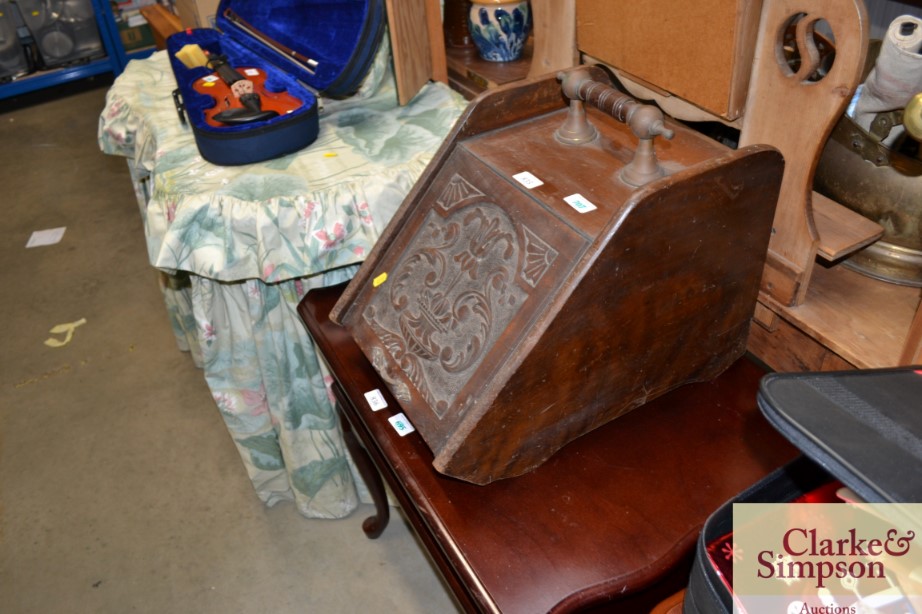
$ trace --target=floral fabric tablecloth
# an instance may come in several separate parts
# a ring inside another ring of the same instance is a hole
[[[200,157],[190,128],[180,123],[171,94],[176,86],[166,52],[157,52],[148,59],[132,61],[111,87],[100,120],[98,139],[102,152],[126,157],[137,190],[150,263],[163,273],[161,287],[180,350],[188,350],[201,368],[260,499],[270,505],[280,500],[294,500],[301,514],[310,517],[336,518],[349,514],[364,491],[346,452],[328,389],[330,380],[295,309],[307,290],[350,279],[465,107],[465,100],[441,83],[429,83],[407,106],[399,106],[386,41],[356,96],[341,100],[321,99],[320,132],[316,142],[300,152],[258,164],[232,167],[215,166]]]

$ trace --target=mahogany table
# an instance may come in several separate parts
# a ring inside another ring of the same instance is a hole
[[[462,606],[469,611],[540,613],[599,608],[620,611],[645,611],[686,584],[695,540],[705,520],[718,506],[771,471],[796,457],[799,453],[763,419],[756,406],[756,392],[762,369],[744,358],[712,382],[684,386],[572,442],[532,473],[479,486],[444,476],[432,468],[433,455],[417,431],[401,436],[387,419],[402,411],[347,331],[326,317],[345,286],[311,290],[299,306],[299,313],[334,375],[334,392],[350,450],[376,501],[376,514],[363,523],[367,536],[376,538],[388,523],[389,511],[382,481],[386,481],[406,516]],[[377,412],[371,410],[364,393],[378,389],[389,406]]]

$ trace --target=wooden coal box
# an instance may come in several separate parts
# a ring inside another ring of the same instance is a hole
[[[346,327],[385,381],[404,412],[434,453],[437,471],[477,484],[520,475],[537,467],[568,442],[682,384],[714,378],[744,353],[765,257],[783,168],[779,153],[763,145],[734,151],[667,118],[663,127],[673,139],[656,138],[655,156],[661,176],[638,187],[625,180],[640,139],[611,113],[567,99],[557,78],[549,77],[491,91],[474,100],[409,195],[331,313],[331,318]],[[596,136],[568,141],[570,118],[584,112]],[[592,83],[608,83],[604,72],[591,68]]]

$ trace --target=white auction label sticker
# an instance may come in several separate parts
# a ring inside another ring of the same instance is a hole
[[[378,411],[387,407],[387,403],[379,389],[375,389],[364,394],[365,397],[372,411]]]
[[[247,76],[259,76],[259,72],[257,69],[253,68],[246,68],[248,69],[244,69],[244,74]]]
[[[545,183],[529,172],[526,171],[513,175],[513,178],[526,188],[531,189],[542,185]]]
[[[400,436],[404,436],[415,431],[415,429],[406,417],[404,413],[399,413],[387,419],[388,420]]]
[[[575,210],[580,213],[586,213],[597,209],[597,207],[580,194],[577,193],[564,198],[565,201]]]

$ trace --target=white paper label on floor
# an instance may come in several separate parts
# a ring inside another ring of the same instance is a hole
[[[580,213],[586,213],[597,209],[597,207],[581,195],[577,193],[564,198],[565,201],[575,210]]]
[[[379,389],[376,389],[365,393],[365,397],[372,411],[378,411],[387,407],[387,403]]]
[[[406,417],[404,413],[400,413],[393,416],[388,419],[391,424],[400,436],[404,436],[415,431],[415,429]]]
[[[26,245],[26,248],[30,248],[55,244],[61,241],[67,228],[65,227],[42,230],[33,232]]]
[[[513,175],[513,178],[525,187],[531,189],[543,185],[543,182],[531,173],[526,171]]]

